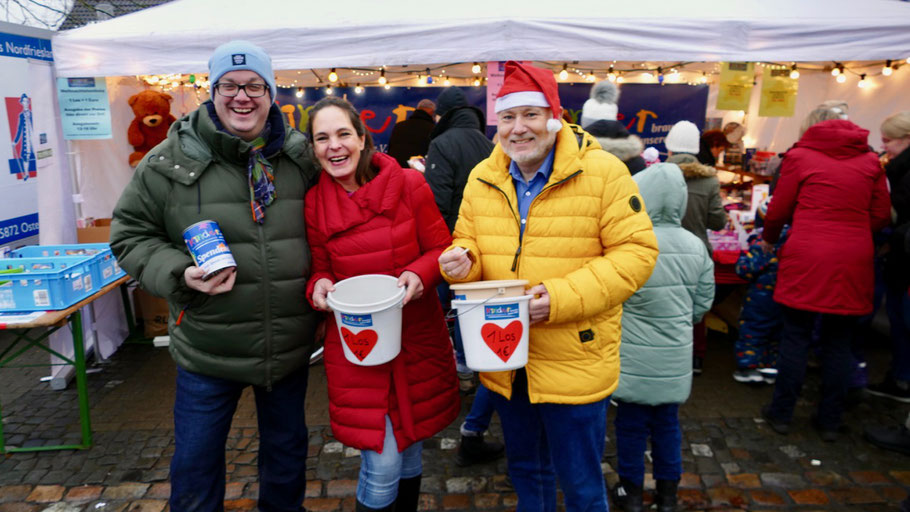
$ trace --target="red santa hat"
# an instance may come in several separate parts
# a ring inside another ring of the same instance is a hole
[[[501,111],[520,106],[532,106],[550,108],[553,117],[547,121],[547,131],[556,132],[560,130],[562,126],[560,118],[562,111],[557,90],[557,84],[552,71],[543,69],[513,61],[508,61],[505,65],[504,81],[495,101],[495,110],[497,114]]]

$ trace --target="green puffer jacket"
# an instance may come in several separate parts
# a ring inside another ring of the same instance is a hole
[[[265,221],[261,226],[252,220],[247,170],[250,144],[215,127],[206,102],[196,111],[172,124],[166,140],[151,150],[142,161],[114,209],[110,245],[121,266],[150,293],[168,299],[170,351],[178,365],[193,372],[268,387],[308,362],[318,318],[305,299],[306,284],[310,271],[310,256],[303,219],[305,193],[316,175],[305,136],[288,128],[280,111],[273,105],[269,114],[271,127],[283,130],[283,147],[266,155],[273,166],[276,199],[265,211]],[[188,226],[203,220],[216,220],[237,263],[236,283],[230,292],[211,296],[188,289],[183,278],[185,268],[194,265],[181,234]]]

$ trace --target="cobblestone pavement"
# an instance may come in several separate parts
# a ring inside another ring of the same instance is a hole
[[[883,399],[865,397],[850,409],[845,420],[849,428],[836,443],[824,443],[810,426],[811,403],[818,394],[818,375],[810,372],[790,435],[778,436],[758,416],[759,407],[770,399],[771,387],[742,385],[732,381],[732,345],[726,340],[712,340],[704,375],[695,379],[692,397],[681,409],[684,471],[680,495],[684,510],[839,511],[895,511],[910,487],[910,458],[877,449],[861,439],[862,425],[872,423],[896,425],[903,421],[910,407]],[[146,345],[126,345],[88,377],[94,440],[91,450],[0,455],[0,512],[160,512],[167,509],[169,460],[173,450],[172,406],[175,370],[167,351]],[[462,469],[454,463],[460,420],[425,443],[421,510],[513,510],[517,499],[505,475],[505,460]],[[57,392],[37,380],[43,371],[0,369],[0,401],[3,407],[3,425],[9,445],[25,446],[75,441],[80,439],[75,386]],[[311,372],[307,413],[310,428],[309,481],[304,506],[310,510],[353,510],[359,454],[335,441],[329,432],[323,368],[316,365]],[[227,447],[227,510],[254,510],[258,488],[256,480],[257,433],[252,395],[246,392],[236,414]],[[880,344],[869,351],[872,380],[881,377],[887,365],[887,350]],[[611,486],[616,481],[614,445],[609,440],[604,459],[604,477]],[[502,438],[496,420],[490,434]],[[472,397],[466,396],[462,408],[466,412]],[[647,480],[646,489],[653,489],[653,481]]]

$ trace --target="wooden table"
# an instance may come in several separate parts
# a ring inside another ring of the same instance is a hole
[[[6,447],[2,424],[2,409],[0,409],[0,453],[79,449],[86,449],[92,447],[92,436],[87,391],[85,358],[81,309],[113,290],[120,288],[123,295],[128,324],[133,325],[126,288],[121,286],[129,280],[129,276],[124,276],[106,285],[94,294],[64,310],[49,311],[34,320],[25,323],[5,324],[0,319],[0,330],[10,330],[15,336],[13,343],[0,352],[0,369],[22,367],[30,365],[11,365],[13,361],[33,347],[43,350],[65,361],[64,365],[74,366],[78,395],[78,401],[82,439],[81,444],[26,447]],[[52,334],[69,323],[71,328],[73,341],[74,355],[72,359],[52,349],[45,343]],[[25,342],[23,346],[14,351],[21,342]],[[32,337],[32,331],[43,331],[35,333]]]

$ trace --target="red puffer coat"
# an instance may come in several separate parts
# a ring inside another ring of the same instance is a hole
[[[875,154],[869,148],[867,141],[869,132],[847,120],[829,120],[810,127],[783,159],[780,178],[767,212],[763,236],[769,242],[776,242],[784,224],[793,224],[790,233],[780,252],[778,280],[774,295],[774,300],[789,307],[802,310],[843,315],[862,315],[872,312],[874,281],[872,233],[886,226],[890,219],[890,204],[885,175]]]
[[[381,452],[385,433],[385,414],[390,416],[399,451],[442,430],[457,417],[460,407],[453,351],[435,288],[440,281],[437,258],[451,242],[451,236],[437,208],[431,190],[420,173],[401,169],[395,159],[377,152],[371,163],[380,170],[375,178],[350,195],[324,171],[318,183],[306,195],[305,220],[313,260],[307,295],[311,303],[315,282],[324,277],[334,282],[362,274],[383,274],[397,277],[407,269],[421,277],[424,288],[422,297],[403,307],[401,353],[391,362],[376,366],[356,366],[345,359],[334,317],[329,314],[324,356],[328,385],[331,425],[334,437],[345,445]]]

